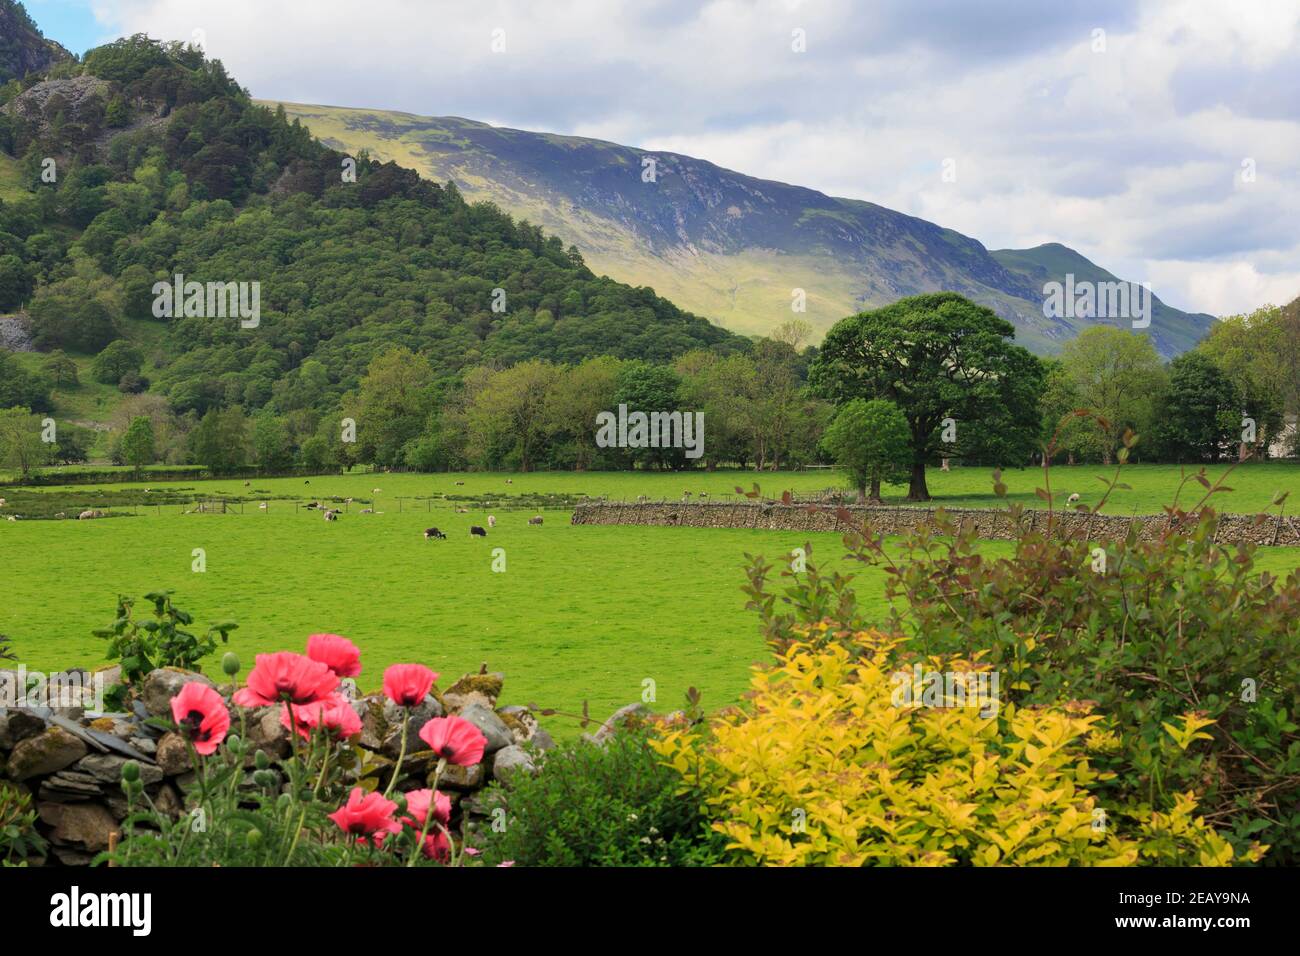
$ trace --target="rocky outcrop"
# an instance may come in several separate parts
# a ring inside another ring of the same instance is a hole
[[[874,534],[903,535],[933,522],[937,508],[847,505],[853,523],[842,521],[835,508],[809,509],[807,505],[748,502],[633,503],[605,502],[576,505],[572,519],[574,525],[630,525],[735,528],[813,532],[841,532],[860,527],[864,521]],[[1061,536],[1080,536],[1089,540],[1125,537],[1132,523],[1137,521],[1142,539],[1157,539],[1168,531],[1171,519],[1165,515],[1130,516],[1057,512],[1054,519],[1054,531]],[[1220,514],[1215,539],[1224,544],[1249,543],[1266,546],[1300,546],[1300,518],[1271,515]],[[1001,510],[943,509],[952,520],[973,525],[978,537],[994,540],[1010,540],[1020,532],[1009,513]],[[1046,511],[1028,510],[1022,521],[1029,530],[1045,530],[1049,519]]]
[[[5,350],[13,352],[28,352],[35,351],[35,346],[27,319],[21,315],[2,315],[0,319],[0,350]]]
[[[98,127],[102,122],[105,108],[113,86],[107,81],[91,75],[83,75],[64,79],[44,80],[15,97],[8,106],[9,113],[17,119],[31,124],[42,136],[59,116],[65,122]]]

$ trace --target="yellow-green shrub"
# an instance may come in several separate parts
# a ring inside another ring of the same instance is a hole
[[[757,668],[748,705],[718,715],[704,733],[680,729],[664,733],[655,745],[663,759],[703,793],[715,829],[726,835],[737,863],[791,866],[836,865],[1039,865],[1228,864],[1233,849],[1195,813],[1195,798],[1188,793],[1169,814],[1144,808],[1103,807],[1090,789],[1104,777],[1089,765],[1089,751],[1116,747],[1116,739],[1095,726],[1102,719],[1075,702],[1062,709],[1001,707],[995,715],[982,716],[978,707],[931,707],[892,703],[897,647],[876,633],[860,634],[860,657],[839,644],[819,648],[797,643],[771,668]],[[925,661],[926,670],[965,671],[981,666],[961,659]]]

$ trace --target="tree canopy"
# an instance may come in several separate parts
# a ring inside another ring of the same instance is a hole
[[[957,457],[998,465],[1024,465],[1038,444],[1040,427],[1038,404],[1045,373],[1041,362],[1029,352],[1013,344],[1014,328],[991,311],[955,293],[935,293],[906,298],[885,307],[846,318],[831,328],[809,373],[811,387],[840,406],[856,398],[890,400],[898,406],[909,424],[911,454],[909,500],[929,500],[925,466],[939,457]]]

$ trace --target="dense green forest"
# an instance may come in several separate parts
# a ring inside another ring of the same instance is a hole
[[[452,188],[426,182],[407,169],[342,156],[313,140],[301,125],[255,105],[221,67],[190,48],[133,37],[90,52],[82,64],[60,64],[49,73],[52,83],[12,82],[1,92],[0,147],[19,161],[32,198],[0,204],[0,311],[26,307],[38,348],[94,353],[126,333],[130,321],[152,321],[153,284],[181,272],[189,280],[261,283],[261,317],[258,329],[196,316],[167,323],[154,389],[180,414],[239,404],[251,411],[271,405],[287,411],[298,401],[299,369],[310,358],[325,366],[326,382],[311,381],[310,406],[322,411],[336,404],[381,350],[403,345],[427,355],[437,376],[452,377],[465,366],[537,358],[563,362],[597,354],[662,362],[693,348],[736,350],[746,342],[656,296],[591,274],[576,251],[485,204],[470,206]]]

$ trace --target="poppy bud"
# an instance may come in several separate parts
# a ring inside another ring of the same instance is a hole
[[[256,847],[260,845],[263,837],[261,831],[256,828],[250,828],[246,835],[246,844],[251,847]]]
[[[256,769],[262,771],[268,770],[270,766],[270,759],[266,752],[262,750],[257,750],[254,760]]]
[[[222,659],[222,669],[225,674],[232,677],[238,673],[240,669],[240,662],[238,656],[233,652],[226,652]]]
[[[140,769],[138,763],[133,760],[128,760],[121,766],[121,777],[123,781],[129,784],[138,781],[140,774]]]

